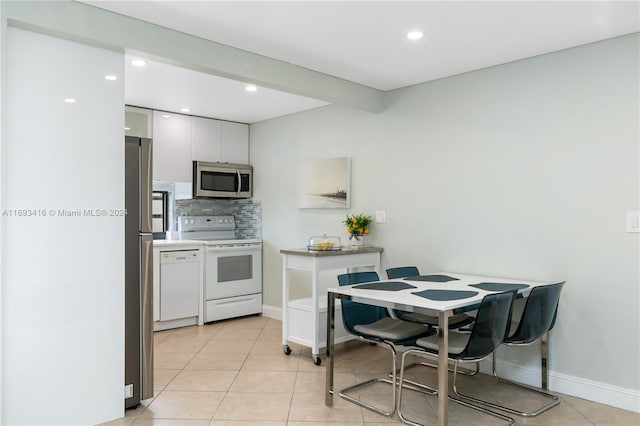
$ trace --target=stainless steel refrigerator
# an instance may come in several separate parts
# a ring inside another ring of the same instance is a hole
[[[125,408],[135,407],[143,400],[153,397],[153,278],[152,233],[152,140],[126,136],[125,141],[125,207],[127,211],[125,224]]]

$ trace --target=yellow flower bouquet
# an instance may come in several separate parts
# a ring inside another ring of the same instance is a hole
[[[349,234],[349,239],[356,238],[354,239],[359,240],[359,236],[366,235],[370,233],[369,227],[372,221],[371,216],[366,216],[363,214],[359,214],[357,215],[347,215],[343,223],[346,227]]]

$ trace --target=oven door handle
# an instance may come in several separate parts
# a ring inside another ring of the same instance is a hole
[[[213,252],[226,252],[239,251],[256,250],[260,250],[260,245],[235,245],[231,246],[212,246],[206,247],[206,253]]]

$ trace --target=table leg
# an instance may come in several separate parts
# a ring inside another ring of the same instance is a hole
[[[289,325],[288,312],[289,283],[288,271],[287,266],[287,257],[286,253],[283,257],[282,282],[282,341],[284,352],[286,353],[290,350],[288,346]]]
[[[316,259],[314,259],[314,266],[312,272],[312,322],[311,326],[313,331],[312,352],[312,357],[315,364],[320,366],[319,342],[320,338],[319,315],[319,297],[318,292],[319,274],[319,270]]]
[[[541,337],[541,388],[546,391],[548,390],[548,332],[545,332]]]
[[[447,312],[439,312],[438,348],[438,426],[448,426],[448,316]]]
[[[327,326],[326,349],[326,353],[328,365],[326,367],[326,393],[325,406],[333,406],[334,367],[334,348],[335,326],[335,294],[331,292],[328,292],[327,309]]]

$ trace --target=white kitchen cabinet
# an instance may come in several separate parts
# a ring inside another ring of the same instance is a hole
[[[191,131],[192,121],[190,116],[154,111],[153,116],[153,180],[169,182],[192,182],[192,169],[191,162],[192,156]]]
[[[192,182],[192,161],[224,162],[243,164],[249,164],[249,126],[245,124],[157,111],[153,111],[153,180],[169,182]]]
[[[246,124],[222,121],[220,161],[225,162],[243,164],[249,164],[249,126]]]
[[[198,117],[192,117],[191,148],[191,159],[194,161],[202,161],[217,162],[221,160],[222,121]]]

